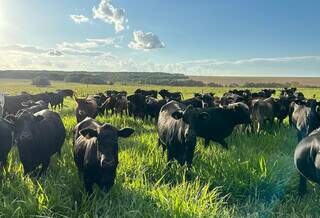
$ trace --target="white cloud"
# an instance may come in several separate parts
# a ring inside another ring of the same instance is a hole
[[[93,42],[79,42],[71,43],[67,42],[64,42],[57,44],[57,47],[62,50],[83,50],[90,49],[98,47],[97,43]]]
[[[83,23],[85,23],[89,21],[89,18],[88,18],[83,15],[70,15],[70,17],[74,22],[78,24]]]
[[[161,42],[158,36],[151,32],[145,33],[141,31],[134,31],[133,34],[133,39],[128,45],[129,48],[136,49],[148,50],[152,49],[163,48],[165,47],[165,43]]]
[[[112,24],[114,25],[115,29],[116,32],[120,32],[124,30],[125,29],[125,25],[128,21],[125,17],[125,10],[122,8],[118,8],[114,7],[111,3],[111,0],[101,0],[100,4],[96,7],[94,6],[92,10],[94,19],[99,19],[107,23]]]
[[[146,59],[139,61],[135,59],[115,55],[102,49],[98,50],[95,48],[91,49],[90,46],[85,46],[76,44],[78,46],[66,46],[69,48],[62,51],[59,47],[47,48],[42,48],[37,46],[19,45],[12,45],[0,46],[0,69],[39,69],[55,70],[108,71],[130,71],[143,72],[141,71],[156,72],[181,73],[189,75],[209,75],[232,76],[255,76],[294,75],[317,75],[320,68],[320,56],[303,56],[281,57],[255,58],[232,60],[222,60],[208,59],[166,63],[159,63]],[[97,43],[99,47],[105,44],[111,44],[110,40],[104,39],[88,39],[88,42],[92,42]]]
[[[318,61],[320,60],[320,56],[292,56],[290,57],[281,57],[261,58],[253,58],[234,60],[227,60],[209,59],[195,60],[179,62],[179,64],[188,65],[211,66],[218,65],[241,65],[246,64],[267,63],[275,63],[292,62],[307,61],[314,60]]]

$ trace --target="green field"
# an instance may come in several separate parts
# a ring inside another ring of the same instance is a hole
[[[73,160],[71,131],[76,123],[74,112],[75,104],[74,100],[67,98],[64,109],[59,111],[67,130],[67,139],[64,144],[61,157],[53,156],[46,177],[38,180],[23,176],[23,170],[15,146],[9,155],[8,170],[3,172],[0,188],[0,217],[28,217],[32,216],[67,217],[317,217],[320,212],[320,191],[318,185],[308,183],[308,193],[300,202],[297,195],[298,175],[293,164],[293,152],[297,143],[294,129],[289,128],[287,121],[284,126],[275,125],[266,131],[259,134],[247,134],[237,130],[227,139],[230,148],[227,152],[219,145],[212,142],[207,150],[203,146],[203,139],[198,139],[190,180],[186,182],[185,175],[186,169],[174,163],[171,168],[166,167],[166,155],[162,157],[162,151],[157,145],[157,135],[154,123],[137,120],[127,117],[97,117],[100,121],[109,122],[118,127],[130,126],[136,130],[134,136],[120,141],[119,166],[115,184],[110,193],[105,193],[96,188],[94,194],[90,197],[85,194],[83,184],[79,178]],[[30,81],[1,80],[0,85],[0,91],[14,94],[24,91],[35,93],[65,88],[70,88],[76,91],[78,96],[84,96],[109,89],[126,90],[131,94],[136,88],[157,89],[165,88],[161,86],[124,86],[120,85],[106,86],[87,86],[78,84],[60,83],[55,83],[49,88],[38,88],[30,86]],[[220,95],[225,92],[226,88],[212,89],[207,88],[169,87],[164,87],[170,90],[180,90],[186,98],[191,97],[194,92],[210,91]],[[302,89],[307,98],[315,94],[320,97],[320,90],[312,89]]]

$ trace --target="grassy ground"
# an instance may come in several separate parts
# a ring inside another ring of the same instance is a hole
[[[65,108],[59,111],[62,117],[68,133],[61,157],[54,156],[52,160],[46,177],[38,180],[23,176],[23,170],[15,148],[10,152],[8,171],[4,172],[0,185],[0,217],[23,217],[38,216],[61,217],[317,217],[320,212],[320,191],[318,185],[308,184],[308,193],[300,203],[297,197],[298,176],[293,164],[293,154],[296,143],[295,131],[288,127],[287,123],[283,126],[273,126],[267,131],[260,134],[246,134],[237,130],[227,140],[231,146],[229,151],[223,150],[220,145],[213,143],[206,150],[203,146],[203,140],[199,138],[195,154],[191,180],[185,181],[185,173],[186,169],[175,164],[170,168],[166,168],[166,157],[162,155],[161,149],[157,147],[157,136],[154,123],[148,122],[136,121],[128,117],[98,117],[100,121],[109,122],[118,127],[130,126],[136,130],[134,136],[120,141],[120,163],[115,185],[110,192],[106,194],[95,188],[94,196],[89,197],[85,194],[82,182],[78,177],[76,168],[73,161],[72,149],[71,130],[76,123],[74,112],[75,102],[71,99],[67,99]],[[55,83],[49,89],[31,87],[28,81],[13,81],[8,80],[0,82],[0,90],[13,94],[22,91],[37,92],[62,88],[70,88],[76,90],[78,95],[84,95],[99,92],[108,89],[127,90],[132,93],[138,86],[86,86],[75,84]],[[195,92],[201,92],[203,88],[190,88],[170,87],[170,90],[178,90],[183,92],[185,97],[189,97]],[[320,90],[304,89],[305,94],[310,97],[315,93],[320,94]],[[221,94],[227,90],[223,89],[203,89],[203,91],[211,91]],[[152,88],[159,89],[164,87],[150,86],[144,88]]]

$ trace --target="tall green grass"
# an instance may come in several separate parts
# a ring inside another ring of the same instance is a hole
[[[319,186],[312,184],[308,184],[308,193],[301,202],[297,195],[298,175],[293,165],[293,152],[297,143],[295,131],[288,127],[287,123],[281,126],[276,125],[258,134],[252,133],[248,134],[236,129],[227,140],[231,148],[227,151],[218,144],[212,142],[208,148],[204,148],[202,139],[198,139],[190,180],[186,179],[186,167],[182,167],[175,163],[169,168],[166,164],[166,157],[157,145],[157,135],[154,123],[149,121],[145,122],[127,117],[98,117],[99,121],[111,123],[119,128],[127,126],[133,127],[136,131],[131,138],[120,140],[120,162],[115,185],[109,193],[105,193],[96,188],[92,196],[88,196],[84,191],[83,183],[79,178],[73,160],[72,136],[71,131],[76,123],[74,112],[75,102],[69,98],[64,108],[59,111],[67,130],[67,140],[63,146],[62,155],[53,157],[46,176],[37,180],[33,178],[23,176],[23,170],[15,146],[10,153],[8,167],[2,174],[0,185],[0,217],[28,217],[32,216],[61,217],[317,217],[320,212]],[[67,87],[76,90],[78,94],[84,96],[88,93],[95,93],[108,89],[127,90],[132,93],[138,86],[83,86],[75,84],[54,83],[50,90]],[[1,90],[11,93],[18,93],[22,91],[39,92],[47,89],[28,86],[28,81],[1,81]],[[170,90],[181,90],[187,98],[203,88],[184,88],[174,87]],[[226,89],[206,89],[202,91],[213,91],[221,95]],[[304,92],[309,96],[320,91],[307,88]],[[145,88],[152,88],[158,89],[162,87],[150,86]]]

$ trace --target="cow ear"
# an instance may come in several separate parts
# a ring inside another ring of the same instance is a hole
[[[202,112],[199,114],[199,118],[203,120],[207,120],[210,119],[210,115],[206,112]]]
[[[40,122],[45,118],[41,115],[37,115],[36,117],[35,115],[35,120],[38,122]]]
[[[119,130],[118,131],[118,137],[121,137],[126,138],[130,136],[134,133],[134,129],[130,128],[123,128]]]
[[[90,137],[88,138],[97,137],[98,135],[98,134],[97,130],[90,128],[86,128],[81,130],[80,129],[80,134],[85,137]]]

